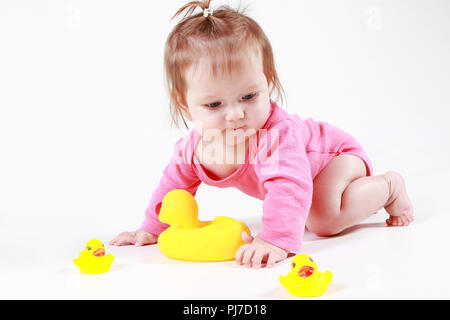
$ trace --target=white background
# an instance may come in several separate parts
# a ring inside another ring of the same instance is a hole
[[[119,232],[138,228],[151,195],[172,152],[173,142],[188,132],[171,127],[162,67],[164,42],[174,23],[169,19],[185,1],[154,1],[10,0],[0,2],[0,298],[50,299],[83,298],[193,299],[295,299],[278,284],[278,276],[289,271],[290,259],[278,264],[274,268],[254,270],[236,266],[234,262],[212,263],[194,263],[171,260],[162,255],[156,246],[136,247],[106,247],[116,257],[109,273],[94,276],[80,274],[72,262],[89,239],[97,238],[106,243]],[[362,143],[372,160],[376,174],[395,169],[404,175],[415,208],[416,222],[407,228],[388,228],[383,224],[388,215],[383,211],[335,238],[321,238],[306,232],[302,252],[312,255],[321,269],[334,272],[334,280],[321,299],[450,298],[450,280],[445,275],[450,266],[447,231],[450,220],[448,206],[450,107],[450,3],[444,0],[246,1],[247,13],[262,26],[272,43],[278,70],[288,100],[283,107],[289,112],[331,123],[351,133]],[[260,227],[262,202],[248,197],[235,189],[217,189],[202,185],[197,195],[202,221],[223,214],[246,222],[254,234]],[[238,7],[238,1],[213,1],[213,8],[223,3]]]

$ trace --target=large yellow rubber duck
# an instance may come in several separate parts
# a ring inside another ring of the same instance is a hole
[[[89,241],[86,245],[85,250],[82,251],[77,258],[73,260],[75,264],[80,270],[81,272],[89,274],[95,274],[107,272],[110,268],[115,256],[111,254],[105,254],[105,248],[100,240],[95,239]]]
[[[246,224],[228,217],[218,216],[212,221],[198,221],[198,208],[196,200],[188,191],[181,189],[176,189],[167,193],[162,202],[161,209],[159,215],[159,220],[171,226],[161,233],[158,238],[158,246],[161,252],[168,257],[180,260],[193,261],[223,261],[234,260],[237,249],[245,243],[240,236],[244,230],[250,235],[250,231]]]
[[[307,254],[301,254],[294,257],[291,264],[291,270],[286,276],[279,276],[280,283],[293,295],[301,297],[314,297],[322,295],[328,287],[333,277],[331,272],[327,271],[323,273],[318,271],[317,265]]]

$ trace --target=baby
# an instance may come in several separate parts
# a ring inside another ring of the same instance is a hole
[[[184,17],[173,29],[167,40],[165,50],[165,69],[171,104],[172,119],[178,126],[180,118],[186,127],[186,119],[192,122],[194,129],[176,142],[172,160],[165,168],[159,184],[153,193],[141,227],[136,232],[123,232],[110,241],[110,245],[145,245],[157,243],[158,235],[169,226],[160,222],[158,216],[162,200],[166,193],[174,189],[184,189],[195,195],[201,183],[222,188],[234,187],[253,197],[263,200],[262,229],[255,237],[241,234],[245,243],[237,250],[235,258],[238,264],[253,268],[270,267],[286,258],[289,253],[299,252],[305,228],[321,237],[335,235],[384,208],[390,216],[385,222],[389,226],[406,226],[413,221],[413,208],[405,188],[404,180],[400,174],[390,171],[382,175],[373,176],[372,165],[362,146],[349,134],[327,123],[314,121],[310,118],[304,120],[281,109],[271,97],[274,92],[282,98],[282,88],[276,72],[271,45],[261,28],[254,20],[225,5],[215,10],[210,8],[210,1],[193,1],[183,6],[174,17],[187,11]],[[197,7],[202,9],[202,13],[192,14]]]

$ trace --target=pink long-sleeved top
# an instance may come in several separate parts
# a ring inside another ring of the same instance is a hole
[[[206,173],[194,154],[194,150],[201,137],[196,129],[192,129],[189,134],[176,142],[171,162],[165,167],[162,177],[153,193],[148,207],[145,212],[145,218],[141,226],[142,230],[158,235],[170,225],[158,221],[158,216],[162,200],[166,193],[174,189],[185,189],[195,196],[200,183],[222,188],[234,187],[251,196],[263,200],[262,227],[257,236],[270,243],[291,252],[299,252],[312,199],[313,179],[333,156],[344,153],[357,153],[361,147],[350,135],[324,122],[317,122],[309,118],[303,121],[297,114],[291,115],[271,101],[271,110],[264,126],[251,137],[244,164],[227,177],[220,180],[213,180]],[[372,170],[366,160],[367,171]]]

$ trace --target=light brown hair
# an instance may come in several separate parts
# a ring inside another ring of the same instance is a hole
[[[243,13],[228,6],[221,6],[213,11],[212,15],[204,16],[203,12],[193,15],[194,10],[199,7],[203,10],[209,8],[211,0],[193,1],[186,4],[176,12],[172,19],[187,11],[181,21],[173,28],[166,41],[164,57],[164,65],[167,88],[169,92],[171,116],[173,122],[179,128],[179,118],[183,120],[185,127],[188,128],[183,115],[183,108],[186,104],[186,93],[187,85],[185,79],[185,72],[187,68],[200,62],[200,57],[208,57],[212,62],[212,75],[216,76],[218,72],[226,72],[230,73],[239,69],[242,62],[242,57],[250,50],[259,53],[262,58],[263,71],[271,88],[270,95],[274,90],[283,102],[283,90],[276,71],[271,44],[260,26],[252,19]]]

